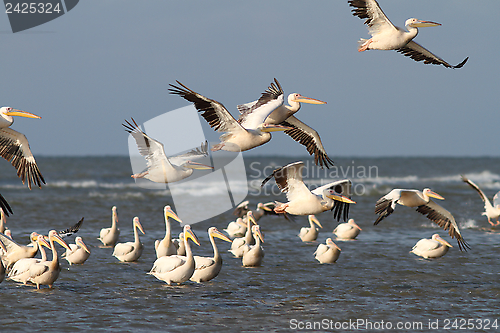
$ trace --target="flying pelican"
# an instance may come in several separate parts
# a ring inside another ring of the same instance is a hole
[[[248,267],[254,267],[261,266],[262,260],[264,256],[264,251],[261,245],[261,242],[264,242],[263,236],[260,230],[260,225],[252,225],[252,231],[253,237],[255,240],[255,245],[246,244],[245,247],[244,253],[242,257],[242,262],[243,266]]]
[[[303,242],[312,242],[316,240],[318,236],[319,232],[319,231],[318,227],[317,229],[314,224],[316,224],[321,228],[323,227],[322,226],[317,218],[313,215],[309,215],[308,218],[310,225],[310,227],[302,227],[298,236]]]
[[[48,237],[52,251],[53,257],[51,261],[48,261],[36,263],[30,266],[29,271],[29,275],[28,282],[36,283],[37,289],[40,289],[40,285],[47,285],[52,289],[53,284],[57,279],[61,270],[58,257],[58,254],[54,244],[55,241],[67,249],[70,249],[64,240],[59,236],[55,230],[51,230]]]
[[[362,229],[355,223],[354,219],[349,219],[347,223],[341,223],[335,228],[333,232],[339,240],[350,240],[355,239]]]
[[[157,279],[164,281],[169,285],[173,283],[182,283],[190,279],[195,270],[195,262],[188,239],[192,239],[195,244],[200,245],[199,241],[189,225],[185,225],[183,229],[185,247],[186,249],[186,256],[173,255],[171,256],[164,256],[157,259],[154,264],[151,270],[148,274],[154,275]]]
[[[327,184],[310,191],[302,181],[302,170],[304,166],[303,161],[298,161],[277,169],[263,181],[261,186],[274,177],[279,189],[287,195],[288,203],[278,203],[274,210],[277,213],[288,213],[294,215],[316,215],[325,211],[335,209],[334,216],[339,220],[343,211],[345,220],[348,214],[349,204],[356,203],[349,198],[350,194],[351,184],[351,180],[342,180]]]
[[[83,241],[82,237],[75,237],[75,244],[69,244],[70,249],[65,252],[62,257],[66,259],[70,265],[75,264],[82,264],[88,259],[90,255],[90,251],[86,245]]]
[[[24,258],[19,260],[13,265],[8,274],[8,279],[25,284],[26,284],[30,276],[30,266],[37,263],[41,263],[47,261],[47,255],[43,247],[44,246],[50,249],[50,245],[47,241],[42,235],[38,235],[37,238],[38,247],[40,251],[41,255],[41,259],[35,258]]]
[[[157,258],[164,256],[169,256],[177,253],[177,249],[172,241],[171,234],[171,227],[170,223],[169,218],[170,217],[181,223],[182,223],[181,219],[174,213],[170,206],[164,206],[164,217],[166,226],[166,230],[165,237],[161,241],[156,239],[155,244],[155,249]]]
[[[10,206],[4,197],[0,194],[0,209],[3,211],[1,212],[7,216],[9,216],[9,212],[11,215],[13,212]]]
[[[368,39],[361,39],[358,51],[361,52],[369,49],[390,50],[395,50],[411,58],[416,61],[424,61],[425,64],[443,65],[448,68],[460,68],[467,62],[468,57],[459,64],[454,67],[412,40],[418,35],[418,27],[427,27],[438,26],[442,24],[429,21],[424,21],[413,18],[406,20],[405,26],[408,31],[393,25],[383,12],[376,0],[348,0],[349,5],[354,8],[352,10],[353,15],[362,19],[366,19],[365,24],[367,25],[372,38]]]
[[[199,282],[197,283],[210,281],[218,275],[222,267],[222,258],[220,255],[214,239],[216,237],[228,242],[233,242],[228,237],[223,234],[215,227],[209,227],[208,232],[209,238],[213,248],[214,257],[208,257],[194,256],[195,264],[195,270],[193,274],[190,279],[192,281]]]
[[[447,253],[449,248],[453,246],[448,243],[448,242],[440,237],[439,234],[434,234],[431,239],[422,239],[417,242],[410,252],[427,259],[428,258],[437,258],[443,256]]]
[[[141,255],[143,251],[143,245],[139,239],[139,234],[137,230],[138,229],[144,234],[145,234],[144,230],[140,222],[138,217],[133,217],[134,242],[119,243],[115,245],[112,255],[119,259],[120,261],[125,262],[129,262],[136,261]]]
[[[45,181],[38,167],[30,149],[26,136],[21,133],[9,128],[13,124],[14,120],[11,116],[17,116],[40,119],[40,117],[31,113],[15,109],[11,107],[0,107],[0,156],[1,156],[12,164],[17,170],[17,174],[21,179],[24,185],[27,180],[27,184],[30,190],[31,189],[32,183],[41,188],[41,183],[45,184]]]
[[[271,140],[271,136],[270,132],[277,131],[283,131],[292,128],[279,125],[267,124],[265,121],[269,114],[283,103],[283,93],[276,94],[265,91],[253,109],[240,115],[237,121],[222,104],[199,94],[188,88],[178,81],[176,81],[181,87],[170,84],[171,88],[169,90],[172,94],[176,94],[193,103],[196,108],[210,125],[214,130],[225,133],[220,137],[221,143],[212,147],[212,151],[223,150],[236,152],[245,151],[257,147],[266,143]]]
[[[244,237],[239,238],[235,238],[232,242],[231,247],[229,251],[230,252],[237,258],[242,257],[245,249],[245,245],[249,245],[253,244],[253,242],[254,238],[253,238],[251,229],[252,223],[256,225],[256,223],[253,217],[253,213],[251,211],[247,212],[247,227],[246,232]]]
[[[301,107],[301,103],[316,104],[326,104],[326,102],[303,96],[297,93],[288,94],[288,105],[282,104],[273,111],[265,120],[266,124],[280,125],[291,128],[285,131],[285,134],[289,135],[292,139],[305,146],[310,155],[314,155],[316,165],[329,167],[329,164],[333,166],[333,162],[328,156],[324,148],[318,133],[313,129],[295,117],[294,114],[299,111]],[[271,83],[266,92],[273,95],[283,95],[284,93],[280,84],[275,77],[275,83]],[[238,109],[242,114],[251,110],[258,105],[259,100],[245,104],[238,105]]]
[[[105,246],[114,246],[118,240],[120,232],[120,230],[117,226],[118,220],[117,210],[116,206],[112,206],[112,224],[110,228],[102,228],[100,231],[100,237],[98,238],[104,245]]]
[[[500,225],[499,216],[500,218],[500,191],[496,193],[493,199],[493,205],[479,187],[475,183],[468,179],[463,175],[461,175],[463,181],[467,183],[479,193],[479,195],[484,203],[485,212],[481,213],[488,218],[488,222],[493,226],[497,226]],[[496,219],[496,223],[491,222],[491,219]]]
[[[38,242],[37,244],[38,233],[32,232],[30,235],[30,240],[31,242],[29,246],[21,245],[17,243],[11,239],[0,233],[0,242],[2,242],[7,250],[3,255],[1,259],[4,263],[7,269],[10,269],[13,264],[19,260],[23,258],[33,258],[36,254],[38,250]]]
[[[250,210],[248,206],[249,205],[249,201],[248,200],[241,202],[235,209],[232,214],[238,217],[242,217],[245,216],[248,211]]]
[[[422,214],[445,230],[447,230],[452,238],[456,238],[461,252],[470,248],[463,238],[453,215],[448,211],[431,200],[431,197],[442,200],[445,200],[442,196],[432,191],[428,187],[422,191],[411,189],[394,189],[386,195],[381,198],[376,202],[375,213],[379,215],[374,224],[375,226],[386,217],[390,215],[394,210],[397,204],[410,207],[417,207],[417,212]]]
[[[314,251],[315,259],[318,260],[321,264],[326,263],[330,264],[336,262],[340,255],[341,249],[333,242],[331,238],[327,238],[326,242],[326,246],[325,244],[319,244],[315,252]]]
[[[140,173],[130,176],[135,179],[140,178],[144,178],[157,183],[170,183],[182,180],[188,177],[193,173],[193,169],[203,170],[214,169],[211,167],[191,160],[208,156],[207,148],[208,142],[202,143],[201,147],[192,150],[184,154],[175,156],[167,157],[162,143],[152,138],[142,131],[133,118],[131,118],[134,125],[127,121],[123,125],[128,133],[132,135],[136,141],[140,154],[146,158],[147,162],[147,169]]]
[[[63,238],[68,237],[78,232],[84,220],[84,217],[82,217],[77,223],[69,228],[65,229],[66,230],[61,230],[57,232],[60,237]]]

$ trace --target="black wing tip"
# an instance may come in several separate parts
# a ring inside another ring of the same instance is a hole
[[[452,66],[453,70],[454,69],[462,68],[468,60],[469,58],[470,57],[466,57],[462,62],[455,66]]]
[[[13,214],[12,208],[10,206],[6,199],[0,194],[0,206],[2,209],[5,215],[8,217],[11,216],[8,214]]]

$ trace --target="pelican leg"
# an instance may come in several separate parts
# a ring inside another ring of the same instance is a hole
[[[280,204],[275,207],[274,212],[278,214],[284,214],[285,212],[285,210],[288,206],[288,204]]]
[[[488,219],[488,223],[489,221],[490,225],[494,226],[499,225],[494,223],[493,223],[489,217]]]
[[[366,41],[366,42],[359,46],[358,51],[358,52],[362,52],[367,50],[369,46],[373,41],[374,40],[370,39]]]
[[[142,178],[148,174],[148,171],[143,172],[138,174],[131,175],[131,177],[135,179],[138,178]]]
[[[222,143],[218,143],[220,144],[213,145],[211,149],[211,151],[217,151],[221,150],[224,146],[226,144]]]

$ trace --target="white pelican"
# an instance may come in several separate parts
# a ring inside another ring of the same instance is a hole
[[[244,253],[242,257],[242,262],[243,266],[248,267],[254,267],[261,266],[262,260],[264,256],[264,251],[261,245],[261,242],[264,242],[263,236],[260,230],[260,225],[252,225],[252,233],[255,240],[255,245],[246,244],[245,247]]]
[[[283,103],[283,93],[276,94],[265,91],[253,109],[240,115],[237,121],[222,104],[199,94],[186,87],[178,81],[176,81],[182,88],[171,84],[169,90],[172,94],[176,94],[193,103],[196,108],[214,130],[225,133],[220,137],[221,143],[212,147],[212,151],[222,150],[238,152],[248,150],[264,144],[271,140],[271,136],[270,132],[277,131],[283,131],[292,128],[279,125],[266,124],[265,120],[271,112]]]
[[[25,284],[26,284],[30,276],[29,270],[31,265],[44,262],[48,259],[45,251],[43,247],[44,246],[50,249],[50,245],[47,241],[42,235],[37,235],[37,241],[38,245],[41,255],[41,259],[35,258],[24,258],[17,261],[12,267],[8,274],[8,279]]]
[[[326,242],[326,246],[325,244],[319,244],[315,252],[314,251],[315,259],[317,260],[321,263],[327,263],[331,264],[336,262],[340,255],[341,249],[333,242],[331,238],[327,238]]]
[[[177,253],[177,249],[172,241],[171,234],[171,227],[170,223],[169,218],[170,217],[181,223],[182,223],[181,219],[174,213],[170,206],[164,206],[164,217],[165,221],[166,229],[165,237],[161,241],[156,239],[155,244],[155,249],[157,257],[158,258],[163,256],[167,256],[172,255]]]
[[[115,245],[112,255],[119,259],[120,261],[125,262],[129,262],[136,261],[141,255],[143,251],[143,245],[140,241],[139,236],[138,229],[144,234],[145,234],[144,230],[140,222],[138,217],[133,217],[134,242],[119,243]]]
[[[173,239],[172,242],[173,242],[177,252],[176,254],[178,255],[185,256],[186,254],[186,252],[184,242],[184,236],[183,232],[180,232],[177,239]]]
[[[316,215],[325,211],[335,209],[334,213],[334,217],[340,219],[342,211],[346,220],[350,203],[356,203],[350,199],[351,180],[342,180],[327,184],[310,191],[302,181],[302,170],[304,166],[303,162],[299,161],[277,169],[263,181],[261,186],[274,177],[279,189],[287,195],[288,203],[277,203],[274,211],[277,213],[288,213],[294,215]]]
[[[215,227],[209,227],[208,232],[209,238],[213,248],[214,257],[208,257],[194,256],[195,264],[195,270],[193,274],[190,279],[192,281],[199,282],[197,283],[210,281],[218,275],[222,267],[222,257],[221,257],[215,242],[214,237],[216,237],[228,242],[233,242],[228,237],[223,234]]]
[[[36,283],[37,289],[40,289],[40,285],[47,285],[52,289],[53,284],[57,279],[59,275],[61,269],[59,263],[58,254],[54,244],[54,241],[58,243],[67,249],[70,249],[64,240],[59,236],[55,230],[51,230],[48,237],[52,251],[53,257],[51,261],[40,262],[31,265],[29,269],[29,275],[28,282]]]
[[[127,125],[123,124],[127,132],[131,134],[136,141],[140,154],[146,158],[147,162],[147,169],[143,172],[130,176],[133,178],[144,178],[157,183],[170,183],[179,181],[192,175],[194,169],[202,170],[213,169],[213,167],[191,161],[194,159],[201,158],[209,155],[207,150],[208,142],[202,143],[201,147],[192,150],[184,154],[175,156],[167,157],[162,143],[152,138],[142,131],[132,117],[133,125],[126,120]]]
[[[375,226],[386,217],[390,215],[394,210],[397,204],[410,207],[417,207],[417,212],[422,214],[445,230],[447,230],[452,238],[456,238],[461,252],[470,248],[463,238],[453,215],[448,211],[431,200],[431,197],[442,200],[445,200],[442,196],[432,191],[428,187],[422,191],[411,189],[394,189],[386,195],[381,198],[376,202],[375,213],[379,215],[374,224]]]
[[[300,110],[301,103],[318,104],[326,104],[326,102],[303,96],[297,93],[288,94],[288,101],[289,105],[282,104],[271,113],[265,120],[266,124],[280,125],[291,128],[284,132],[293,139],[306,147],[310,155],[314,155],[316,165],[329,167],[329,164],[333,166],[333,162],[328,156],[317,131],[302,122],[293,115]],[[279,95],[284,93],[280,84],[275,77],[275,83],[271,83],[266,92],[269,94]],[[247,112],[257,106],[259,101],[255,101],[246,104],[238,105],[238,110],[242,113]]]
[[[340,223],[333,231],[333,232],[339,240],[350,240],[355,239],[362,229],[355,223],[354,219],[349,219],[347,223]]]
[[[112,206],[112,224],[110,228],[102,228],[100,231],[100,237],[98,238],[104,245],[105,246],[114,246],[118,240],[120,232],[120,230],[117,226],[118,220],[117,210],[116,206]]]
[[[23,258],[33,258],[36,254],[38,250],[38,246],[37,241],[38,235],[35,231],[30,234],[30,240],[31,242],[29,246],[21,245],[17,243],[11,239],[0,233],[0,240],[4,245],[7,250],[1,258],[8,270],[14,263]]]
[[[367,25],[372,38],[368,39],[361,39],[358,51],[361,52],[369,49],[388,50],[395,50],[411,58],[416,61],[424,61],[425,64],[443,65],[448,68],[460,68],[467,62],[468,57],[459,64],[454,67],[412,40],[418,35],[418,27],[427,27],[438,26],[442,24],[429,21],[424,21],[413,18],[406,20],[405,26],[408,31],[393,25],[383,12],[376,0],[349,0],[353,15],[362,19],[366,19],[365,24]]]
[[[24,185],[27,180],[27,186],[31,189],[32,184],[34,184],[41,188],[42,184],[46,183],[38,167],[30,149],[26,136],[21,133],[9,128],[13,124],[14,120],[11,116],[17,116],[40,119],[40,117],[31,113],[11,108],[12,107],[0,107],[0,156],[1,156],[12,164],[17,170],[17,174],[21,179]]]
[[[90,255],[90,251],[86,245],[83,241],[82,237],[75,237],[75,244],[69,244],[70,249],[65,252],[62,257],[67,260],[70,265],[75,264],[82,264],[88,259]]]
[[[229,251],[230,252],[237,258],[242,257],[245,249],[245,245],[250,245],[254,243],[253,240],[254,240],[251,229],[252,223],[256,224],[251,211],[250,210],[247,214],[247,227],[246,232],[244,237],[236,238],[232,241],[231,247]]]
[[[448,242],[440,237],[439,234],[434,234],[431,239],[422,239],[417,242],[410,252],[427,259],[428,258],[437,258],[443,256],[447,253],[449,248],[453,246],[448,243]]]
[[[237,237],[241,237],[245,235],[247,228],[247,214],[249,210],[247,205],[245,214],[240,217],[235,221],[229,223],[226,229],[222,229],[232,238]],[[275,214],[272,208],[269,208],[275,206],[275,202],[271,202],[264,204],[259,202],[256,209],[252,211],[254,220],[256,223],[263,216],[266,214]],[[238,207],[233,213],[237,214]]]
[[[9,216],[9,212],[11,215],[13,212],[10,206],[4,197],[0,194],[0,209],[3,211],[1,212],[7,216]]]
[[[173,283],[182,283],[190,279],[195,270],[195,262],[188,239],[192,239],[195,244],[200,245],[199,241],[189,225],[185,225],[183,229],[185,247],[186,249],[186,256],[173,255],[171,256],[164,256],[157,259],[154,264],[151,270],[148,274],[154,275],[157,279],[164,281],[169,285]]]
[[[235,221],[231,221],[225,229],[223,229],[231,238],[240,237],[244,236],[245,235],[247,228],[247,224],[248,223],[244,222],[243,218],[239,217]]]
[[[499,222],[500,214],[500,196],[499,198],[500,191],[496,193],[493,199],[493,205],[479,187],[475,183],[468,179],[462,174],[462,180],[467,183],[479,193],[479,195],[484,203],[485,212],[481,213],[488,218],[488,222],[493,226],[497,226],[500,225],[500,220]],[[497,223],[492,223],[491,219],[495,219]]]
[[[303,242],[312,242],[316,240],[318,236],[319,232],[319,229],[315,227],[315,223],[316,224],[321,228],[322,228],[322,226],[318,219],[313,215],[309,215],[308,218],[310,225],[310,227],[302,227],[298,236]]]

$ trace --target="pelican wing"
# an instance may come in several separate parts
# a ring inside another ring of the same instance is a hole
[[[186,257],[184,256],[173,255],[171,256],[164,256],[157,259],[154,264],[152,269],[151,269],[150,273],[154,273],[158,274],[167,273],[172,271],[178,267],[183,265],[186,261]]]
[[[422,214],[445,230],[448,230],[449,234],[452,238],[456,238],[460,249],[462,251],[470,249],[470,246],[466,243],[461,234],[458,226],[452,214],[448,211],[442,207],[431,200],[427,204],[419,206],[416,211]]]
[[[376,202],[375,209],[375,214],[379,215],[373,225],[376,225],[389,215],[393,213],[396,206],[396,202],[400,199],[402,190],[398,189],[394,189],[386,195],[381,198]]]
[[[171,88],[169,88],[170,93],[179,95],[188,101],[194,103],[195,108],[197,109],[213,129],[219,132],[232,132],[244,130],[244,129],[222,104],[195,92],[178,81],[176,81],[181,87],[170,84]]]
[[[291,127],[293,128],[284,132],[296,141],[305,146],[310,155],[314,155],[315,160],[315,164],[321,166],[321,167],[326,166],[328,169],[330,165],[333,166],[333,162],[328,156],[324,148],[318,133],[317,131],[302,122],[294,116],[290,116],[287,120],[281,123],[280,125]]]
[[[216,264],[216,262],[213,258],[197,256],[194,256],[195,264],[195,270],[200,270],[205,269],[212,266]]]
[[[320,256],[329,250],[329,247],[327,245],[323,244],[319,244],[315,252],[314,251],[314,255]]]
[[[311,193],[305,185],[302,180],[302,169],[304,166],[303,162],[295,162],[284,167],[274,170],[272,174],[263,181],[261,186],[274,177],[277,185],[281,192],[286,193],[287,199],[290,201],[302,196],[311,195]]]
[[[270,100],[279,98],[280,95],[284,97],[284,92],[279,82],[274,78],[275,84],[273,81],[265,92],[264,92],[259,100],[243,104],[237,106],[238,110],[242,115],[246,113],[251,112],[255,109],[266,103]]]
[[[11,215],[13,212],[10,206],[5,198],[0,194],[0,206],[4,213],[8,218],[10,212]]]
[[[466,183],[470,185],[471,187],[477,191],[483,202],[485,202],[485,204],[490,204],[489,200],[480,188],[473,182],[467,178],[463,175],[461,175],[462,180]]]
[[[344,179],[346,180],[342,180],[327,184],[317,188],[312,191],[313,194],[321,196],[324,190],[329,189],[334,190],[336,193],[345,197],[351,198],[351,194],[352,182],[348,179]],[[334,205],[332,209],[334,212],[334,217],[338,222],[342,217],[346,221],[348,220],[348,216],[350,205],[349,203],[345,203],[340,201],[335,200]]]
[[[500,191],[496,193],[493,198],[493,203],[494,207],[499,208],[500,208]]]
[[[233,212],[233,216],[234,215],[238,217],[243,217],[249,210],[249,206],[248,208],[249,202],[250,201],[246,200],[239,204]]]
[[[25,135],[9,128],[2,128],[0,131],[0,156],[1,156],[12,164],[17,170],[17,175],[22,179],[23,185],[27,180],[27,183],[30,190],[32,185],[33,184],[37,185],[40,189],[42,185],[46,183],[38,167],[30,149],[28,141]]]
[[[49,270],[49,268],[46,264],[40,262],[30,265],[29,270],[30,279],[31,278],[35,278],[41,275],[47,271]]]
[[[432,239],[422,239],[418,241],[412,249],[413,250],[417,249],[421,251],[429,251],[437,249],[441,244],[438,242]]]
[[[64,230],[59,231],[58,233],[62,238],[70,236],[78,232],[83,222],[84,218],[83,216],[82,219],[76,223],[76,224],[71,227]]]
[[[173,156],[169,158],[171,163],[179,166],[183,164],[189,160],[192,160],[208,156],[208,143],[206,140],[198,149],[198,147],[191,150],[186,153],[181,155]]]
[[[126,243],[120,243],[118,244],[114,247],[113,256],[122,256],[132,252],[133,250],[134,252],[135,247],[133,242],[128,242]]]
[[[369,31],[372,36],[384,30],[391,29],[398,30],[387,17],[380,7],[376,0],[349,0],[348,2],[351,7],[354,7],[351,11],[353,15],[358,17],[362,19],[366,19],[364,23],[368,26]]]
[[[7,250],[7,252],[11,252],[16,250],[22,247],[22,246],[3,234],[1,232],[0,235],[0,240],[4,245]]]
[[[398,52],[406,56],[407,56],[416,61],[424,61],[425,64],[443,65],[448,68],[460,68],[468,61],[468,57],[463,60],[462,62],[455,66],[451,65],[442,59],[420,45],[413,41],[411,41],[403,47],[396,50]]]

